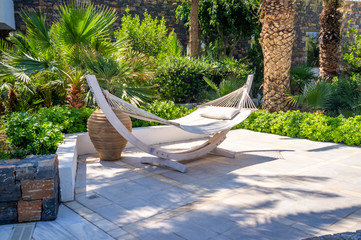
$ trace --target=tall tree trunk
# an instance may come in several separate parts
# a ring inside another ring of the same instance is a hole
[[[286,93],[290,91],[290,85],[289,74],[291,66],[291,60],[293,43],[295,39],[294,22],[295,9],[292,0],[262,0],[262,7],[261,21],[263,25],[262,28],[260,42],[264,56],[264,72],[263,95],[263,108],[272,112],[281,110],[286,111],[289,107],[286,97]]]
[[[191,0],[190,20],[190,35],[189,39],[190,45],[190,56],[195,58],[198,57],[198,38],[199,33],[198,20],[198,16],[199,0]]]
[[[341,30],[341,19],[342,15],[339,10],[342,0],[323,0],[323,9],[321,13],[320,20],[321,24],[320,39],[320,70],[319,77],[332,81],[333,77],[337,76],[337,72],[339,63],[340,52]]]

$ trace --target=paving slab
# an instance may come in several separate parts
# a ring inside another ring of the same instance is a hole
[[[88,221],[65,206],[64,205],[60,205],[57,219],[53,221],[42,222],[38,222],[34,231],[33,238],[35,240],[62,239],[66,240],[73,239],[103,239],[107,240],[113,239],[112,237],[101,230],[93,224]]]

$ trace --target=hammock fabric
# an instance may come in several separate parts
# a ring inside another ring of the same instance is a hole
[[[252,111],[258,110],[257,109],[249,95],[250,87],[253,79],[253,75],[249,75],[246,84],[242,87],[222,97],[207,103],[200,105],[198,109],[187,116],[174,120],[167,120],[143,110],[119,98],[105,90],[103,92],[108,103],[112,109],[119,109],[125,113],[135,118],[148,121],[158,122],[164,124],[173,125],[191,133],[202,134],[214,134],[224,130],[229,129],[246,119]],[[232,119],[219,119],[204,117],[207,113],[211,112],[217,115],[217,112],[222,113],[223,111],[227,111],[230,109],[234,109],[238,111]]]

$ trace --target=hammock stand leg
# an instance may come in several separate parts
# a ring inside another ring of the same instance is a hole
[[[235,158],[236,152],[235,152],[225,149],[217,147],[218,148],[216,148],[210,152],[212,154],[221,156],[229,158]]]
[[[166,159],[157,157],[145,157],[141,158],[141,163],[145,164],[156,165],[162,166],[169,167],[182,173],[184,173],[187,171],[187,167],[184,165],[176,161],[170,159]]]

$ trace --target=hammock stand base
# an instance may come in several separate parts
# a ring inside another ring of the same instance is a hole
[[[165,167],[168,167],[178,171],[184,174],[187,170],[187,166],[181,163],[183,161],[180,161],[153,156],[149,156],[151,157],[142,157],[141,159],[141,163]],[[236,153],[222,148],[216,147],[216,148],[208,153],[212,154],[229,158],[235,158]],[[193,159],[189,159],[187,160],[182,160],[185,161],[189,161]]]

